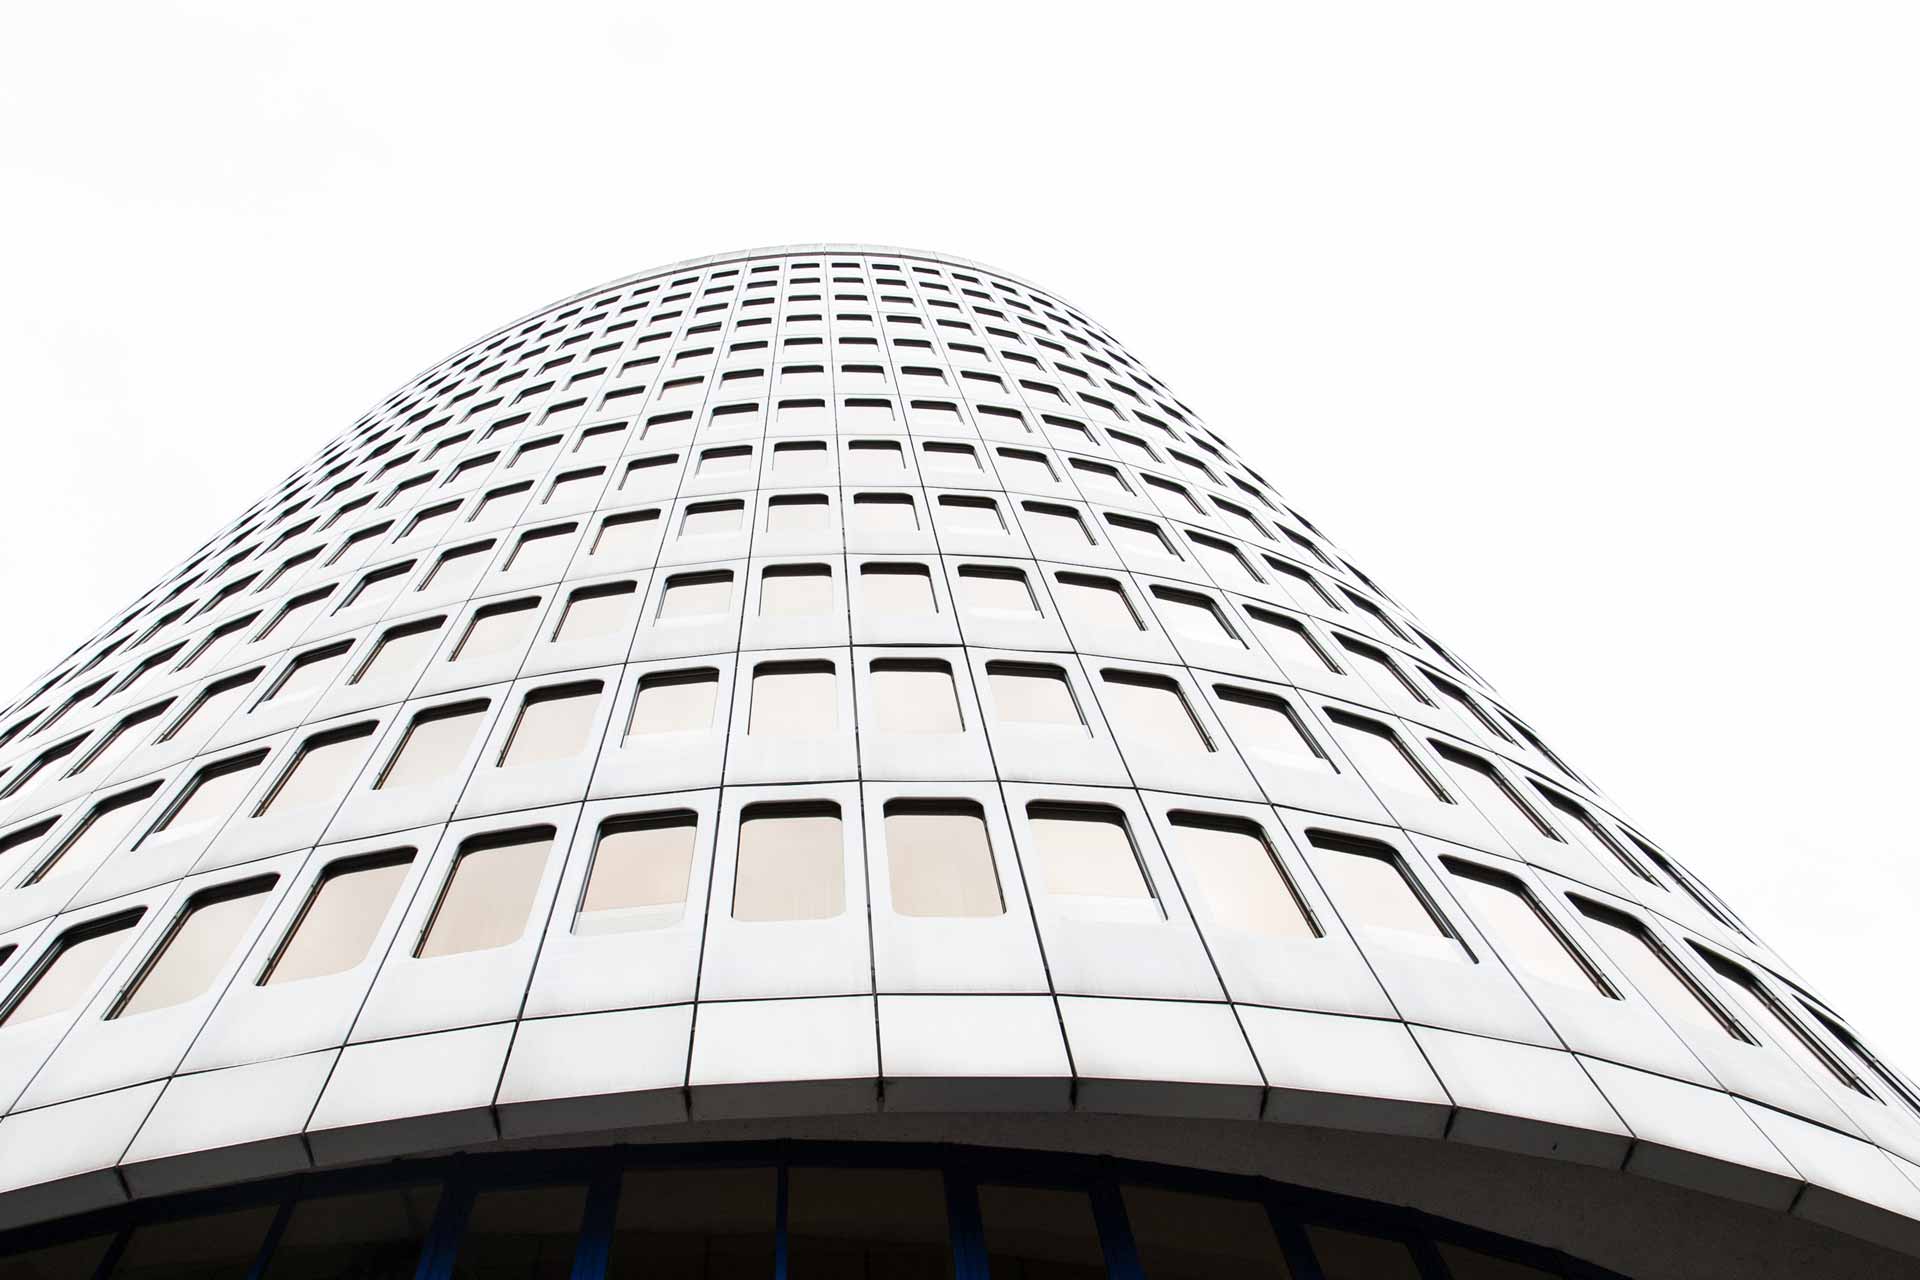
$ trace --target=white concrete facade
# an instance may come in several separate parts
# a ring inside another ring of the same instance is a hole
[[[926,1133],[930,1114],[1133,1116],[1442,1141],[1676,1187],[1920,1254],[1920,1096],[1698,882],[1257,474],[1205,424],[1092,320],[1036,286],[965,259],[868,246],[800,245],[691,260],[583,292],[491,334],[412,379],[0,714],[0,1227],[190,1188],[447,1149],[798,1124]],[[350,964],[297,981],[268,981],[334,877],[396,866]],[[453,945],[457,861],[501,848],[499,836],[540,847],[472,892],[526,913],[480,945]],[[609,838],[636,832],[632,870],[616,884]]]

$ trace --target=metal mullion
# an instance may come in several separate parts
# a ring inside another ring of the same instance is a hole
[[[942,1169],[955,1280],[990,1280],[990,1262],[977,1193],[977,1182],[972,1172],[956,1162],[947,1161]]]
[[[106,1280],[117,1266],[129,1242],[133,1228],[129,1226],[120,1229],[98,1263],[94,1273],[94,1280]]]
[[[1144,1275],[1117,1183],[1103,1172],[1087,1186],[1094,1214],[1109,1280],[1144,1280]]]
[[[262,1240],[254,1260],[247,1273],[247,1280],[263,1280],[274,1252],[277,1248],[299,1197],[292,1196],[282,1201]]]
[[[612,1152],[597,1162],[598,1168],[590,1181],[586,1206],[579,1232],[575,1258],[570,1275],[572,1280],[602,1280],[609,1259],[614,1219],[623,1171],[618,1152]]]
[[[1325,1280],[1324,1273],[1312,1251],[1301,1222],[1278,1199],[1270,1196],[1262,1198],[1268,1217],[1293,1280]]]
[[[789,1201],[789,1161],[783,1153],[776,1167],[776,1179],[774,1280],[787,1280],[789,1259],[788,1215]]]
[[[415,1274],[415,1280],[443,1280],[450,1275],[468,1219],[476,1191],[473,1179],[463,1172],[453,1172],[443,1185],[442,1199],[426,1239]]]
[[[1431,1234],[1424,1231],[1415,1231],[1404,1238],[1414,1257],[1417,1268],[1423,1280],[1451,1280],[1452,1271],[1445,1263]]]

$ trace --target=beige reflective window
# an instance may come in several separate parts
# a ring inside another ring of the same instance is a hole
[[[450,501],[419,511],[411,517],[400,536],[400,541],[419,535],[423,541],[437,540],[458,510],[459,503]]]
[[[1158,525],[1150,521],[1108,513],[1104,517],[1109,526],[1114,544],[1125,552],[1152,556],[1180,558]]]
[[[768,499],[766,531],[770,533],[798,533],[823,531],[831,526],[829,501],[824,494],[803,494],[799,495],[779,495]]]
[[[572,470],[561,474],[552,482],[542,504],[586,505],[598,496],[604,484],[605,468],[596,467]]]
[[[531,639],[538,617],[538,597],[530,597],[481,608],[477,610],[450,656],[450,661],[481,660],[502,655],[521,648]]]
[[[928,616],[936,614],[938,610],[929,570],[922,564],[871,562],[860,566],[863,611],[873,615],[896,616]]]
[[[677,476],[677,470],[670,473],[670,469],[677,468],[681,456],[675,453],[650,456],[629,462],[623,473],[618,487],[623,490],[631,483],[638,488],[660,489],[671,484]]]
[[[531,462],[538,462],[543,468],[546,464],[548,451],[556,449],[561,441],[558,435],[550,435],[523,445],[516,449],[506,469],[510,470],[527,465]]]
[[[1431,701],[1411,680],[1399,666],[1381,650],[1336,633],[1336,640],[1354,659],[1377,692],[1400,692],[1426,705],[1432,705]]]
[[[1125,630],[1145,630],[1143,625],[1122,587],[1113,579],[1073,573],[1057,573],[1055,577],[1057,587],[1056,598],[1063,614],[1077,625],[1113,627]]]
[[[991,662],[986,666],[996,714],[1001,721],[1069,725],[1085,729],[1085,722],[1064,670],[1050,665],[1001,662]]]
[[[216,628],[192,650],[180,666],[181,671],[189,670],[204,663],[209,667],[217,667],[219,661],[242,641],[246,628],[258,619],[258,613],[251,613]]]
[[[1197,557],[1206,567],[1216,583],[1222,586],[1238,589],[1261,585],[1262,580],[1239,549],[1224,541],[1188,530],[1186,536],[1195,549]]]
[[[1748,1025],[1765,1027],[1776,1043],[1817,1076],[1823,1070],[1842,1086],[1865,1096],[1873,1097],[1857,1075],[1786,1006],[1784,1002],[1749,969],[1689,939],[1692,950],[1724,981],[1725,990],[1732,996],[1734,1005],[1747,1017]]]
[[[574,932],[589,935],[668,926],[683,918],[697,833],[697,815],[687,810],[618,817],[603,824],[598,834],[586,888],[574,923]]]
[[[495,540],[490,538],[450,549],[440,554],[420,585],[420,591],[430,587],[449,593],[461,589],[470,588],[490,561]]]
[[[1614,994],[1546,913],[1529,889],[1513,876],[1460,859],[1444,858],[1443,863],[1452,876],[1455,895],[1467,906],[1502,958],[1539,977],[1565,986],[1593,990],[1611,998]]]
[[[851,458],[862,465],[879,468],[899,469],[905,467],[905,454],[899,441],[883,440],[850,440],[847,446]]]
[[[1592,926],[1591,933],[1604,952],[1623,972],[1635,989],[1663,1015],[1697,1025],[1713,1025],[1742,1042],[1750,1039],[1661,941],[1655,939],[1644,923],[1628,914],[1572,894],[1570,900]]]
[[[979,473],[982,468],[977,452],[971,445],[932,441],[921,444],[929,466],[946,470]]]
[[[957,570],[963,605],[970,610],[1037,616],[1040,612],[1025,574],[1017,569],[994,566],[964,565]]]
[[[974,917],[1002,915],[1005,908],[982,809],[976,803],[941,800],[892,800],[883,809],[892,909],[901,915],[924,917]]]
[[[1073,457],[1069,462],[1076,473],[1083,496],[1093,500],[1107,500],[1117,497],[1131,496],[1133,491],[1116,468],[1109,465]]]
[[[1244,647],[1225,617],[1219,604],[1208,596],[1155,585],[1151,590],[1159,605],[1161,615],[1172,630],[1184,635],[1213,643],[1222,643]]]
[[[390,629],[381,636],[368,657],[347,683],[357,684],[370,680],[379,680],[418,670],[425,662],[439,641],[444,619],[436,617]]]
[[[299,636],[323,607],[333,588],[329,587],[297,597],[284,606],[254,638],[256,642],[277,634],[286,639],[293,639]]]
[[[604,685],[598,680],[539,689],[527,695],[497,762],[501,768],[571,759],[585,749]]]
[[[1188,752],[1211,752],[1215,750],[1177,682],[1167,678],[1111,669],[1103,671],[1100,701],[1117,736],[1139,748]]]
[[[1397,851],[1382,843],[1323,832],[1309,832],[1308,840],[1326,854],[1316,862],[1322,884],[1345,923],[1446,938],[1454,936],[1412,880]]]
[[[266,904],[276,879],[268,875],[196,894],[148,961],[133,987],[108,1017],[127,1017],[192,1001],[209,989],[244,942],[254,922]]]
[[[51,877],[60,864],[78,868],[89,868],[124,839],[142,815],[144,802],[156,793],[160,785],[156,781],[116,794],[96,804],[73,833],[65,837],[50,857],[35,870],[25,883],[34,884]]]
[[[552,638],[555,643],[568,643],[613,635],[630,626],[636,584],[629,581],[601,585],[574,591],[569,596]]]
[[[799,478],[806,472],[825,470],[829,461],[827,445],[824,441],[786,441],[775,443],[773,451],[773,469],[777,474]]]
[[[534,827],[470,838],[463,842],[416,953],[419,958],[432,958],[505,946],[521,938],[545,867],[555,831],[552,827]]]
[[[703,479],[732,475],[736,476],[750,473],[753,465],[753,449],[745,445],[706,449],[701,451],[696,460],[695,475]]]
[[[263,697],[262,702],[278,700],[290,701],[316,693],[330,684],[335,675],[344,664],[351,646],[349,642],[340,642],[298,655]]]
[[[407,877],[415,850],[401,849],[337,861],[323,870],[288,934],[259,980],[260,985],[282,984],[343,972],[359,965],[365,959]]]
[[[835,612],[834,588],[830,567],[822,564],[770,566],[762,571],[759,610],[760,616],[777,617],[824,616]]]
[[[660,621],[669,621],[720,616],[727,612],[731,603],[733,576],[731,572],[717,572],[679,575],[669,578],[663,591],[657,617]]]
[[[519,538],[501,568],[502,572],[510,571],[539,575],[557,575],[564,569],[571,556],[574,544],[572,536],[578,526],[572,522],[526,532]]]
[[[1023,502],[1023,525],[1037,544],[1051,544],[1057,547],[1074,548],[1096,545],[1096,541],[1080,514],[1072,508],[1049,503]]]
[[[964,726],[950,665],[942,660],[900,659],[878,659],[871,661],[869,673],[877,729],[887,733],[942,734],[963,732]]]
[[[318,803],[336,803],[359,768],[364,745],[376,728],[375,722],[365,722],[314,736],[305,742],[254,813],[256,817],[270,812],[279,813]]]
[[[1259,628],[1258,636],[1272,657],[1284,668],[1291,668],[1300,674],[1324,670],[1339,674],[1340,668],[1302,622],[1286,616],[1251,607],[1247,614]]]
[[[31,793],[51,775],[52,767],[74,753],[84,740],[84,735],[66,740],[40,753],[25,765],[14,771],[0,788],[0,799],[23,798]]]
[[[834,664],[822,661],[762,663],[754,669],[747,731],[751,735],[786,736],[816,736],[837,731],[838,710],[837,682]]]
[[[1467,794],[1470,801],[1497,824],[1509,817],[1518,817],[1538,834],[1557,841],[1561,838],[1507,779],[1487,760],[1430,738],[1431,744],[1440,756],[1454,766],[1453,776]]]
[[[1417,795],[1428,795],[1440,801],[1451,803],[1451,799],[1393,729],[1384,723],[1338,711],[1329,711],[1328,715],[1348,757],[1368,781],[1389,788]]]
[[[225,819],[233,814],[242,798],[255,781],[254,772],[266,759],[266,751],[260,750],[223,761],[202,769],[147,836],[173,829],[184,829],[200,823]]]
[[[61,815],[56,813],[0,835],[0,868],[9,879],[16,870],[14,863],[28,860],[40,843],[59,821]]]
[[[1230,686],[1215,685],[1215,690],[1222,719],[1229,735],[1237,747],[1261,757],[1290,765],[1336,771],[1291,703],[1279,697]]]
[[[859,528],[871,532],[915,532],[920,528],[912,497],[905,494],[875,493],[859,493],[853,497],[852,520]]]
[[[1328,610],[1339,612],[1344,610],[1313,574],[1297,566],[1270,556],[1263,556],[1265,562],[1296,602],[1308,608],[1323,604]]]
[[[175,723],[168,728],[159,740],[171,741],[192,725],[196,731],[214,729],[224,722],[246,697],[250,686],[260,673],[259,667],[212,683],[200,694]]]
[[[1555,790],[1544,786],[1536,779],[1530,779],[1535,790],[1567,819],[1565,825],[1575,841],[1601,862],[1610,857],[1641,879],[1664,890],[1664,886],[1634,858],[1620,842],[1583,806]]]
[[[89,997],[104,969],[114,957],[143,913],[135,911],[67,930],[28,979],[0,1019],[0,1026],[11,1026],[74,1008]]]
[[[658,509],[648,509],[642,511],[622,513],[606,517],[599,525],[588,554],[595,557],[624,558],[638,555],[647,550],[657,535]]]
[[[1023,485],[1034,485],[1049,488],[1058,483],[1059,477],[1047,455],[1028,450],[1001,448],[996,451],[1001,459],[999,466],[1002,477],[1010,488],[1017,488]]]
[[[172,704],[170,699],[146,707],[123,718],[83,754],[68,776],[72,777],[96,770],[96,776],[103,779],[109,776],[121,760],[146,741],[156,722]]]
[[[387,566],[367,574],[348,592],[336,611],[357,607],[370,609],[388,603],[399,595],[415,562],[410,560],[398,564]]]
[[[1056,805],[1035,802],[1027,810],[1043,885],[1049,894],[1082,897],[1147,899],[1153,896],[1124,817],[1118,810],[1103,806]]]
[[[981,535],[1001,535],[1007,530],[997,504],[990,498],[967,496],[943,495],[938,500],[940,527],[948,532]]]
[[[713,667],[689,670],[651,673],[640,678],[626,732],[628,737],[655,734],[700,731],[711,729],[718,690],[718,672]]]
[[[1310,909],[1259,825],[1239,820],[1196,814],[1177,814],[1172,817],[1173,851],[1181,881],[1191,897],[1203,903],[1208,914],[1222,926],[1275,937],[1309,939],[1322,935]]]
[[[844,856],[840,813],[837,804],[816,803],[797,805],[755,805],[745,810],[741,818],[732,914],[735,919],[751,922],[821,919],[839,916],[845,909]]]
[[[693,503],[687,506],[683,514],[680,532],[681,537],[697,537],[736,533],[743,529],[744,505],[741,501]]]
[[[489,704],[486,700],[475,700],[431,709],[417,714],[375,784],[374,789],[400,788],[436,781],[448,776],[463,763],[484,720]]]

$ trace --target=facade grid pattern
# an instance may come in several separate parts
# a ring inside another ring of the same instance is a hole
[[[1035,285],[961,259],[863,246],[802,246],[684,262],[576,295],[479,340],[408,382],[0,713],[0,1227],[223,1182],[466,1145],[696,1120],[991,1108],[1281,1121],[1449,1140],[1636,1174],[1787,1212],[1900,1248],[1920,1247],[1920,1096],[1716,896],[1618,809],[1098,324]]]

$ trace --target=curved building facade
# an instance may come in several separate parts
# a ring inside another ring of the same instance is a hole
[[[1453,1277],[1911,1274],[1920,1245],[1920,1096],[1730,910],[1096,323],[1045,290],[977,263],[914,251],[817,244],[687,261],[578,294],[486,336],[410,381],[185,561],[0,714],[0,1272],[37,1277],[309,1276]]]

